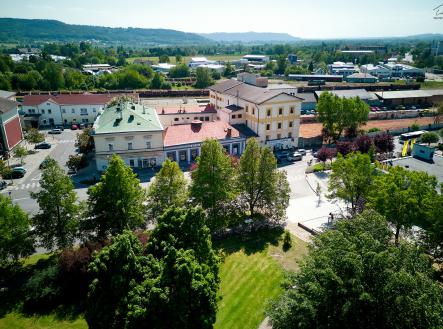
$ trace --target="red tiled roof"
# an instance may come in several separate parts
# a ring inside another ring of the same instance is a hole
[[[190,113],[216,113],[215,107],[212,106],[208,104],[205,106],[201,106],[195,105],[185,106],[179,107],[181,106],[155,107],[156,111],[158,115],[165,114],[169,114]],[[178,112],[181,111],[183,112]]]
[[[84,105],[105,104],[114,98],[121,95],[117,94],[61,94],[57,95],[28,95],[24,96],[23,106],[32,106],[39,105],[49,100],[51,100],[60,105]]]
[[[175,145],[203,142],[206,139],[212,138],[220,140],[224,139],[228,137],[228,133],[227,129],[231,127],[231,138],[239,138],[240,134],[238,130],[234,128],[227,123],[222,121],[216,121],[212,122],[204,122],[199,126],[191,124],[174,125],[167,128],[165,132],[164,145],[165,147]]]

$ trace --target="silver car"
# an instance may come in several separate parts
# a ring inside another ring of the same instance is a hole
[[[298,152],[294,152],[294,153],[289,154],[287,158],[287,160],[292,162],[295,161],[301,161],[303,157],[303,155],[302,154]]]

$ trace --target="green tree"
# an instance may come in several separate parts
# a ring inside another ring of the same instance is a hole
[[[155,175],[155,179],[149,187],[148,192],[148,204],[149,216],[152,220],[156,220],[166,209],[172,206],[177,206],[179,207],[184,205],[187,199],[187,184],[183,173],[177,163],[167,159],[162,165],[162,167],[159,172]]]
[[[218,269],[219,260],[212,248],[210,231],[205,224],[205,215],[201,208],[194,209],[171,208],[160,218],[158,224],[152,233],[146,249],[147,253],[162,263],[162,270],[160,274],[155,280],[151,278],[145,280],[138,288],[133,290],[130,297],[128,328],[141,328],[147,322],[154,328],[164,329],[173,328],[212,328],[216,318],[217,304],[217,294],[219,283]]]
[[[443,129],[442,127],[439,131],[439,135],[442,139],[443,137]]]
[[[33,199],[37,200],[40,210],[32,219],[32,223],[35,229],[36,235],[39,239],[39,243],[46,248],[52,250],[56,248],[62,249],[72,246],[78,233],[79,219],[79,207],[77,203],[77,197],[75,192],[73,183],[54,159],[48,158],[47,162],[40,181],[41,190],[38,192],[31,192],[30,194]]]
[[[355,132],[359,127],[367,122],[368,118],[369,109],[368,105],[358,98],[351,98],[349,99],[341,98],[328,92],[325,92],[320,95],[317,106],[318,118],[322,124],[328,136],[335,142],[341,135],[345,129],[348,129]]]
[[[409,127],[410,129],[410,131],[416,131],[420,130],[420,126],[416,123],[414,123]]]
[[[283,54],[279,56],[278,55],[277,62],[277,67],[275,73],[278,74],[284,74],[287,66],[287,56]]]
[[[196,70],[196,81],[195,86],[196,88],[200,88],[202,89],[207,87],[213,84],[213,82],[211,76],[210,70],[206,68],[198,67]]]
[[[345,329],[358,328],[364,329],[375,328],[440,328],[442,324],[441,313],[443,309],[441,297],[442,293],[438,283],[432,279],[433,271],[429,259],[415,245],[404,243],[398,247],[392,244],[391,232],[384,218],[373,211],[366,211],[352,220],[338,221],[334,230],[329,230],[315,237],[308,254],[301,266],[300,273],[294,274],[288,279],[286,292],[269,304],[268,312],[273,329],[304,328],[341,328]]]
[[[232,62],[228,61],[225,68],[223,75],[224,76],[229,78],[233,76],[234,76],[235,72],[235,67],[230,63]]]
[[[181,55],[176,55],[175,58],[175,60],[177,64],[182,62],[183,59]]]
[[[368,196],[369,206],[373,208],[388,219],[395,227],[395,240],[398,244],[400,231],[403,228],[408,228],[414,225],[422,226],[429,216],[436,193],[437,181],[434,176],[429,176],[426,172],[410,171],[396,165],[390,169],[388,174],[376,176],[369,192]]]
[[[27,150],[24,146],[20,145],[19,145],[15,147],[13,151],[14,157],[19,158],[21,163],[22,165],[23,163],[23,159],[28,155],[28,151]]]
[[[46,68],[42,71],[42,75],[45,80],[48,84],[48,87],[52,90],[58,90],[63,88],[65,84],[64,78],[62,73],[61,66],[51,62],[46,65]]]
[[[125,327],[126,320],[128,309],[128,293],[135,283],[142,282],[144,275],[149,276],[152,269],[155,273],[156,262],[152,260],[152,256],[148,259],[143,257],[143,247],[138,239],[129,231],[124,231],[122,234],[115,237],[112,244],[102,249],[95,257],[88,269],[88,273],[91,279],[86,305],[85,318],[88,324],[89,328],[102,329],[119,329]]]
[[[170,61],[169,56],[167,55],[162,55],[160,56],[159,57],[159,63],[169,63]]]
[[[89,188],[88,195],[89,218],[85,223],[86,229],[94,231],[99,239],[104,239],[111,235],[122,233],[124,229],[133,229],[146,226],[144,217],[145,209],[144,203],[145,199],[145,193],[131,168],[125,164],[123,160],[117,155],[113,155],[110,160],[108,167],[97,184]]]
[[[207,210],[211,229],[215,229],[221,227],[220,219],[223,215],[221,212],[222,204],[231,202],[235,198],[236,194],[234,186],[234,170],[232,166],[231,159],[226,155],[222,146],[217,140],[211,139],[203,141],[201,148],[201,153],[196,162],[196,169],[191,173],[192,181],[190,189],[190,193],[193,198]]]
[[[334,199],[338,198],[343,200],[351,205],[351,211],[354,215],[358,210],[358,203],[366,197],[374,177],[374,168],[371,164],[370,157],[366,154],[352,153],[344,157],[340,154],[338,154],[337,159],[331,165],[332,172],[330,176],[328,190],[330,193],[327,198]]]
[[[439,136],[437,133],[433,132],[425,132],[420,138],[421,142],[424,143],[428,143],[429,146],[432,143],[437,143],[439,140]]]
[[[181,78],[188,77],[190,76],[190,72],[189,68],[186,64],[182,63],[184,64],[179,64],[174,67],[170,69],[169,73],[169,77],[172,78]]]
[[[14,205],[10,199],[4,195],[0,195],[0,263],[1,265],[11,260],[16,261],[21,257],[25,257],[33,253],[34,249],[33,245],[34,241],[31,232],[30,222],[28,216],[18,205]]]
[[[45,141],[45,137],[43,133],[39,132],[38,129],[34,128],[30,128],[27,132],[25,136],[26,141],[32,144],[37,144]]]
[[[250,138],[247,143],[246,148],[240,159],[238,174],[238,187],[241,193],[242,197],[246,202],[248,206],[250,216],[255,217],[257,212],[263,215],[278,219],[284,218],[285,212],[289,202],[289,195],[290,191],[285,172],[277,172],[276,160],[272,152],[269,147],[261,148],[256,139]]]
[[[163,77],[159,72],[155,72],[155,73],[150,83],[150,89],[161,89],[162,86],[164,82],[164,78]]]
[[[86,128],[79,134],[76,135],[77,143],[80,153],[86,154],[93,150],[95,145],[94,144],[94,140],[92,134],[92,128]]]

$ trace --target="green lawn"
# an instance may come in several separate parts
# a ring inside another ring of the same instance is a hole
[[[8,313],[4,318],[0,319],[0,329],[30,329],[28,328],[37,329],[86,329],[87,325],[84,319],[77,319],[72,321],[64,320],[60,320],[56,319],[53,315],[33,317],[24,317],[16,313]]]
[[[231,238],[213,244],[225,256],[220,269],[221,285],[219,293],[220,298],[215,329],[257,329],[264,318],[264,312],[268,299],[278,296],[282,291],[281,283],[283,278],[284,270],[298,270],[298,262],[306,253],[306,244],[295,237],[292,237],[293,245],[291,249],[286,252],[282,250],[281,231],[268,231],[251,235],[246,238]],[[13,311],[0,319],[0,329],[23,329],[27,328],[46,329],[87,329],[85,319],[80,318],[73,320],[61,320],[52,315],[26,317]],[[26,266],[34,264],[40,259],[47,259],[49,255],[33,255],[25,261]]]
[[[283,279],[284,269],[296,270],[298,267],[297,262],[306,252],[306,244],[293,236],[293,247],[287,252],[283,252],[280,234],[270,235],[259,235],[248,240],[231,239],[218,246],[227,253],[220,271],[221,280],[219,308],[215,325],[215,329],[256,329],[265,317],[264,312],[268,300],[277,296],[283,291],[281,284]]]

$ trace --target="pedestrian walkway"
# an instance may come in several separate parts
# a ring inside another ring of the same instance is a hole
[[[41,187],[39,182],[31,182],[33,183],[29,183],[16,185],[11,186],[9,190],[13,191],[24,190],[35,190]]]
[[[74,143],[77,141],[75,140],[57,140],[58,143]]]

